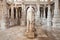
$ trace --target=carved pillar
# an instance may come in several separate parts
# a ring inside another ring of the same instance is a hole
[[[8,18],[10,18],[9,11],[9,7],[8,10]]]
[[[10,22],[10,26],[13,26],[14,24],[14,10],[12,9],[14,9],[12,5],[11,7],[11,15]]]
[[[25,6],[26,5],[22,4],[22,15],[21,22],[21,26],[25,26],[25,17],[26,15],[25,10]]]
[[[44,9],[43,20],[43,24],[45,27],[46,23],[46,11],[45,13],[46,4],[44,4]]]
[[[30,6],[27,11],[27,25],[26,36],[29,38],[34,38],[35,36],[35,27],[34,22],[35,24],[35,20],[34,16],[35,18],[34,9],[33,10],[32,6]]]
[[[55,7],[54,12],[53,23],[53,27],[52,25],[53,30],[52,34],[55,36],[56,40],[60,40],[60,37],[57,36],[60,36],[59,31],[60,33],[60,18],[59,7],[59,0],[54,0],[55,2]]]
[[[53,23],[53,28],[60,28],[60,18],[59,7],[59,0],[55,0],[55,7],[54,12]]]
[[[45,10],[46,7],[44,5],[44,19],[46,19],[46,15]]]
[[[2,18],[1,25],[1,29],[4,30],[9,27],[9,23],[8,14],[7,10],[8,12],[7,7],[6,0],[3,0],[3,9]]]
[[[15,8],[11,7],[11,18],[14,19],[14,10],[13,9]]]
[[[40,22],[41,24],[40,12],[40,5],[37,4],[37,8],[36,19],[36,25],[41,25]]]
[[[49,30],[51,30],[52,22],[51,13],[50,8],[50,4],[48,4],[48,10],[47,21],[47,30],[51,31]]]
[[[18,25],[18,8],[16,6],[15,10],[16,8],[16,25]]]

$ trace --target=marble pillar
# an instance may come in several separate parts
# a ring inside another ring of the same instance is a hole
[[[47,20],[47,30],[50,31],[51,30],[52,22],[51,13],[50,8],[50,4],[48,4],[48,9]]]
[[[41,25],[41,21],[40,14],[40,5],[37,4],[37,8],[36,19],[36,25]]]
[[[8,15],[9,25],[10,27],[10,19],[11,17],[9,11],[10,13],[10,8],[8,6]]]
[[[45,10],[46,7],[44,5],[44,17],[42,18],[46,19],[46,15]]]
[[[25,7],[25,6],[26,5],[22,4],[22,10],[21,21],[21,26],[25,26],[25,17],[26,19],[25,15],[26,16],[25,10],[26,12]]]
[[[9,11],[9,7],[8,10],[8,18],[10,18]]]
[[[43,24],[45,27],[47,22],[46,21],[46,11],[45,13],[46,4],[44,4],[44,9],[43,20]]]
[[[7,10],[8,12],[7,7],[6,0],[3,0],[3,9],[2,18],[1,25],[1,29],[4,30],[8,28],[9,27],[9,23],[8,14]]]
[[[60,26],[60,18],[59,7],[59,0],[55,0],[55,7],[54,12],[53,23],[53,28],[58,28],[59,30]]]
[[[18,25],[18,8],[16,6],[15,10],[16,8],[16,17],[15,22],[16,20],[16,25]]]
[[[32,6],[30,6],[27,11],[27,25],[26,36],[29,38],[34,38],[35,36],[35,24],[34,26],[35,21],[34,16],[35,18],[34,14],[35,16],[34,12],[34,8],[33,10]]]
[[[14,19],[14,9],[13,11],[14,7],[11,7],[11,18]]]
[[[12,6],[11,6],[11,15],[10,22],[10,26],[13,26],[14,24],[14,9],[13,11],[14,7]]]
[[[54,0],[55,2],[55,6],[53,19],[53,21],[52,19],[53,23],[52,30],[53,28],[52,32],[53,31],[52,33],[54,37],[55,35],[56,40],[60,40],[60,37],[57,36],[60,36],[60,18],[59,7],[59,0]]]

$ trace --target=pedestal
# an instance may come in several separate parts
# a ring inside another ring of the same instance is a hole
[[[26,32],[25,34],[27,37],[33,39],[31,38],[35,38],[35,32]]]
[[[25,34],[28,38],[35,38],[36,36],[36,32],[35,34],[36,30],[34,27],[35,27],[34,24],[31,24],[31,27],[28,28]]]

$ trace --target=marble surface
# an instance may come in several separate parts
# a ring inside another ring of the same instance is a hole
[[[42,28],[38,27],[34,27],[38,30],[36,30],[37,35],[36,38],[32,39],[28,39],[25,35],[26,27],[19,26],[16,26],[9,28],[3,31],[0,30],[0,40],[55,40],[53,36],[49,33],[47,32],[45,33],[46,32],[40,29]],[[48,33],[48,36],[47,34]],[[39,37],[39,35],[40,35],[40,36]],[[45,35],[45,36],[44,37],[44,35]]]

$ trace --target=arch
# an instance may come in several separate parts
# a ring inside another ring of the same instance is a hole
[[[36,13],[36,6],[32,6],[32,7]],[[26,6],[26,12],[27,10],[29,7],[30,6]]]

